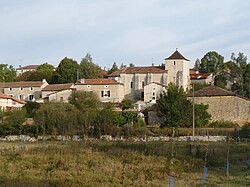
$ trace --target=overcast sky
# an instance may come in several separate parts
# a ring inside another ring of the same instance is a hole
[[[235,53],[242,52],[250,58],[250,0],[176,0],[178,1],[168,0],[21,0],[0,0],[0,63],[5,63],[13,65],[15,67],[33,64],[40,64],[47,62],[56,66],[65,57],[73,58],[79,62],[85,55],[88,52],[93,56],[93,61],[103,67],[109,67],[115,62],[120,65],[122,63],[126,64],[133,63],[138,66],[152,65],[152,60],[155,66],[164,62],[164,58],[170,56],[177,49],[187,58],[191,60],[191,68],[195,60],[204,56],[206,52],[214,50],[224,56],[226,60],[230,59],[231,53]]]

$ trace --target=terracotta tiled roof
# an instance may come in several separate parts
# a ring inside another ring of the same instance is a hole
[[[90,85],[107,85],[122,84],[115,81],[115,80],[103,78],[99,78],[101,79],[83,79],[82,83],[81,81],[79,81],[75,84]]]
[[[5,99],[10,99],[21,104],[25,104],[27,103],[16,98],[14,98],[8,95],[1,93],[0,94],[0,98]]]
[[[29,66],[25,66],[17,68],[16,70],[30,69],[36,69],[40,66],[38,65],[27,65]]]
[[[139,73],[137,74],[144,73],[165,73],[168,71],[164,69],[166,68],[165,67],[157,66],[147,66],[143,67],[126,67],[120,70],[118,70],[110,74],[109,76],[119,76],[119,75],[124,73],[125,74],[132,74]]]
[[[6,87],[4,88],[9,87],[39,87],[43,85],[45,83],[42,81],[22,81],[18,82],[8,82],[2,83],[1,82],[0,87]]]
[[[44,89],[43,87],[42,91],[58,91],[71,89],[73,85],[73,83],[68,83],[64,84],[53,84],[47,85]]]
[[[165,59],[166,60],[185,60],[190,61],[184,57],[177,49],[172,55]]]
[[[221,96],[236,96],[236,94],[232,92],[226,90],[215,86],[209,86],[194,92],[194,97],[206,97]],[[187,95],[191,97],[192,97],[192,94]]]
[[[196,74],[190,74],[190,78],[193,79],[205,79],[212,74],[206,73],[198,73]]]

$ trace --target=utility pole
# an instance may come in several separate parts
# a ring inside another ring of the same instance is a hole
[[[192,85],[192,93],[193,91],[192,95],[193,99],[192,97],[193,101],[193,140],[194,142],[195,130],[195,109],[194,96],[194,82]]]

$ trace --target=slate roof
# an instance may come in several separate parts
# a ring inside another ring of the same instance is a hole
[[[22,81],[18,82],[5,82],[1,84],[0,83],[0,87],[6,87],[4,88],[9,87],[39,87],[43,85],[45,83],[42,81]]]
[[[172,55],[165,59],[166,60],[185,60],[190,61],[184,57],[177,49]]]
[[[18,99],[2,93],[0,93],[0,98],[5,99],[10,99],[21,104],[25,104],[27,103]]]
[[[84,82],[81,83],[79,80],[76,84],[85,85],[109,85],[122,84],[115,81],[115,80],[103,78],[98,78],[100,79],[84,79]]]
[[[71,89],[73,85],[73,83],[68,83],[64,84],[53,84],[47,85],[44,89],[43,87],[42,91],[59,91]]]
[[[126,67],[120,70],[118,70],[114,72],[107,76],[113,77],[114,76],[119,76],[119,75],[124,73],[125,74],[133,74],[138,73],[138,74],[142,73],[140,74],[149,73],[165,73],[169,71],[165,70],[165,67],[157,66],[145,66],[143,67]]]
[[[39,65],[27,65],[29,66],[25,66],[17,68],[16,70],[30,69],[37,69]]]
[[[238,96],[234,93],[221,88],[214,86],[208,86],[210,87],[206,87],[202,89],[198,90],[194,92],[194,97],[205,97],[222,96]],[[192,93],[191,93],[187,95],[190,97],[192,97]]]

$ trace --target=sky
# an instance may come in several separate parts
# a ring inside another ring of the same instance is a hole
[[[34,64],[41,64],[46,62],[57,66],[64,57],[72,58],[80,63],[81,59],[88,53],[90,53],[94,62],[103,68],[110,68],[115,61],[119,66],[121,63],[129,65],[131,62],[137,66],[148,66],[153,64],[157,65],[164,63],[164,59],[172,54],[177,48],[184,56],[190,60],[190,67],[192,67],[197,58],[201,59],[208,51],[215,51],[224,56],[225,60],[229,60],[232,52],[238,53],[242,52],[250,58],[250,4],[249,0],[211,0],[207,1],[201,0],[124,0],[14,0],[0,0],[0,63],[12,65],[15,67]]]

